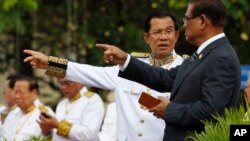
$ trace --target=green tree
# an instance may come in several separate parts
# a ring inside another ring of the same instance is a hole
[[[23,63],[24,56],[22,52],[23,49],[31,46],[31,38],[32,32],[30,28],[29,28],[32,24],[32,14],[37,8],[37,4],[35,0],[21,0],[23,1],[15,0],[4,0],[0,1],[0,19],[1,23],[0,24],[1,42],[2,49],[0,50],[1,56],[1,61],[0,63],[5,64],[0,67],[1,70],[7,70],[10,64],[11,65],[15,65],[18,72],[29,75],[31,74],[31,69],[29,65]],[[14,57],[14,62],[13,60]]]

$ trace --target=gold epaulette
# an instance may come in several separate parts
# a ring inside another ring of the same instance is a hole
[[[68,61],[67,59],[55,57],[53,56],[49,56],[49,61],[48,68],[46,70],[45,74],[53,76],[60,78],[64,78],[66,74],[66,72]]]
[[[26,114],[31,112],[35,110],[36,108],[36,106],[32,104],[30,107],[27,107],[29,108],[24,111]]]
[[[84,93],[84,97],[85,96],[89,98],[92,97],[95,93],[91,91],[88,91]]]
[[[132,52],[130,55],[137,58],[148,58],[150,55],[150,53],[136,52]]]
[[[40,104],[39,106],[39,110],[42,112],[47,113],[48,111],[48,110],[44,105]]]
[[[78,92],[75,96],[68,100],[71,102],[71,103],[77,100],[81,97],[81,94],[79,93]]]
[[[188,59],[190,56],[187,54],[183,54],[182,57],[184,60]]]

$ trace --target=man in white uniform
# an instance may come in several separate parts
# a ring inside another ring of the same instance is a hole
[[[1,106],[0,111],[0,140],[3,140],[2,135],[3,137],[2,132],[2,126],[4,122],[6,117],[7,117],[10,112],[16,108],[15,100],[14,96],[15,96],[13,91],[15,80],[20,76],[18,75],[9,75],[6,79],[6,81],[4,89],[4,99],[5,105],[3,106]]]
[[[87,88],[82,84],[74,82],[64,79],[60,79],[61,86],[61,90],[65,98],[58,103],[56,110],[56,117],[50,115],[44,116],[43,113],[40,119],[40,125],[43,130],[43,133],[49,135],[50,135],[52,131],[52,139],[56,141],[98,141],[98,133],[100,129],[103,119],[104,113],[104,107],[103,102],[99,95],[93,92],[87,90]]]
[[[36,80],[33,78],[23,76],[25,77],[19,77],[16,81],[14,87],[14,91],[15,99],[17,106],[17,108],[10,112],[7,117],[3,125],[3,137],[8,141],[22,141],[31,139],[33,137],[37,137],[42,136],[41,128],[40,127],[38,123],[39,119],[39,116],[41,112],[47,112],[53,115],[53,111],[47,107],[46,107],[37,99],[39,94],[38,84]]]
[[[115,140],[120,141],[163,141],[164,128],[165,124],[163,120],[156,118],[137,102],[141,93],[144,91],[155,97],[162,96],[169,97],[169,93],[160,93],[137,83],[118,77],[119,68],[118,66],[108,67],[98,67],[85,64],[80,64],[71,62],[65,59],[49,56],[49,57],[39,52],[28,50],[24,50],[24,53],[32,55],[23,60],[26,62],[30,62],[33,68],[39,68],[46,69],[46,74],[47,74],[59,77],[64,77],[69,80],[76,81],[91,86],[114,91],[117,110],[117,127]],[[138,57],[142,61],[155,66],[160,66],[167,69],[180,65],[183,61],[182,57],[175,53],[174,48],[179,36],[179,33],[175,18],[167,13],[153,13],[145,19],[144,39],[151,49],[151,53],[132,53],[132,56]]]

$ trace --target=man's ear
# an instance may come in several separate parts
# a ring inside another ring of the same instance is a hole
[[[179,37],[180,33],[181,32],[177,31],[175,33],[176,42],[177,42]]]
[[[205,28],[208,24],[212,24],[211,23],[209,19],[205,14],[201,14],[200,16],[201,20],[201,24],[202,26],[200,27]]]
[[[148,33],[144,33],[143,36],[144,40],[146,44],[149,44],[149,34]]]
[[[39,94],[38,90],[37,89],[33,89],[32,92],[32,96],[33,94],[34,98],[37,98]]]

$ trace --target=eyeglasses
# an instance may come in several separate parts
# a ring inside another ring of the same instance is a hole
[[[150,35],[154,37],[159,37],[164,34],[165,35],[170,36],[174,34],[175,32],[175,30],[173,29],[168,29],[166,30],[158,30],[150,32],[148,32],[149,34]]]
[[[189,16],[191,17],[185,16],[183,19],[183,23],[185,24],[190,20],[195,18],[199,16]]]

